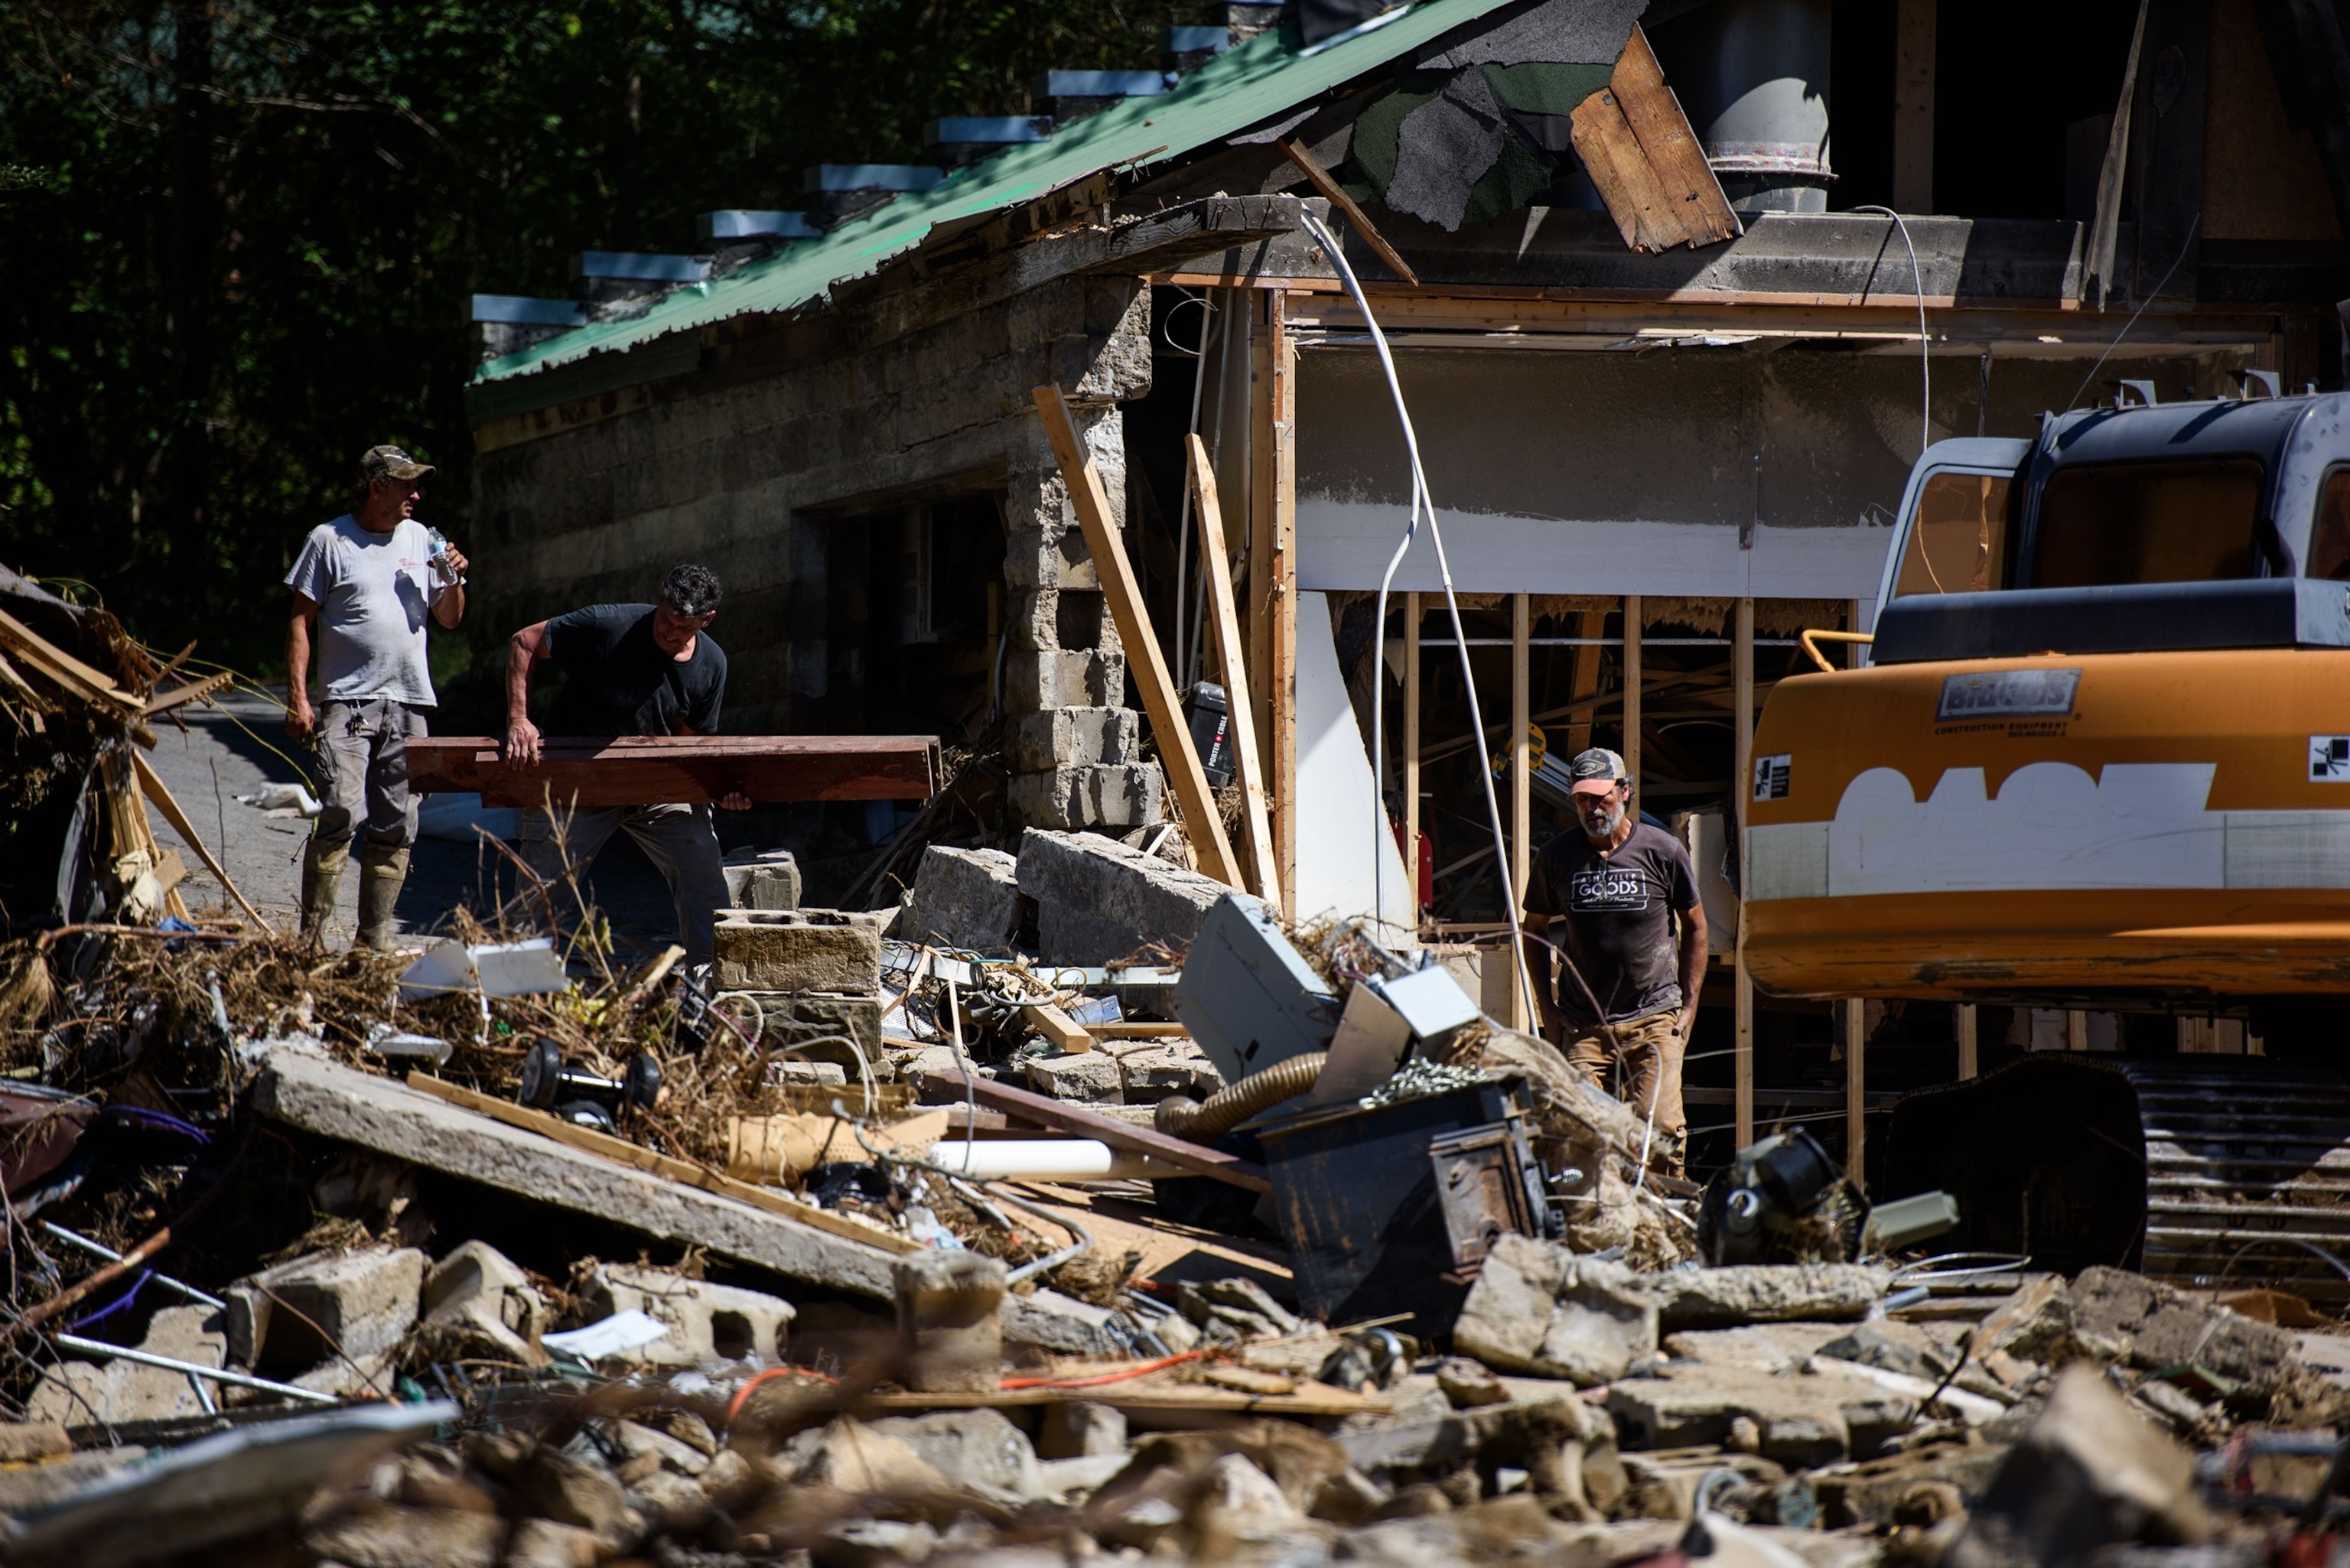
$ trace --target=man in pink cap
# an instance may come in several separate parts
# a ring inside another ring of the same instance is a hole
[[[1613,751],[1594,747],[1576,755],[1570,765],[1572,798],[1581,828],[1555,837],[1535,857],[1523,899],[1524,945],[1547,1037],[1573,1064],[1606,1090],[1611,1064],[1621,1061],[1628,1103],[1654,1126],[1650,1164],[1678,1176],[1685,1166],[1685,1120],[1681,1097],[1681,1063],[1698,1007],[1707,953],[1706,922],[1689,855],[1673,835],[1638,820],[1624,761]],[[1554,980],[1554,944],[1571,971]]]

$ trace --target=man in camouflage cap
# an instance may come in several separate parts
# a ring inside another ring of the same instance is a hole
[[[465,557],[413,516],[432,470],[396,446],[380,444],[361,456],[352,512],[313,528],[285,582],[293,593],[286,639],[288,733],[315,746],[323,807],[304,857],[301,921],[306,937],[320,939],[356,838],[361,861],[358,940],[386,950],[393,944],[393,912],[417,833],[417,803],[408,789],[404,743],[426,733],[426,713],[437,705],[426,656],[427,619],[453,629],[463,614]],[[313,640],[319,648],[324,701],[314,710],[307,689]]]

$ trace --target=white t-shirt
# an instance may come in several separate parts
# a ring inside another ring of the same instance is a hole
[[[425,649],[428,613],[442,590],[430,564],[431,540],[425,524],[403,519],[390,533],[370,533],[348,514],[312,530],[284,583],[317,604],[321,665],[327,699],[356,701],[386,696],[415,706],[437,706]]]

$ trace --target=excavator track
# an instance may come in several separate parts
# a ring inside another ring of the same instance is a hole
[[[2350,1081],[2331,1074],[2248,1058],[2200,1057],[2137,1060],[2055,1054],[2027,1057],[1980,1080],[1908,1095],[1897,1106],[1889,1136],[1889,1192],[1941,1188],[1959,1196],[1966,1245],[2032,1255],[2034,1266],[2069,1272],[2098,1262],[2133,1268],[2181,1287],[2203,1290],[2273,1286],[2332,1306],[2350,1305]]]

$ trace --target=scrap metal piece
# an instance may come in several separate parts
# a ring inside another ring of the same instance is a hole
[[[1339,1002],[1280,929],[1264,903],[1250,896],[1231,893],[1210,907],[1170,1002],[1172,1010],[1227,1082],[1236,1082],[1297,1054],[1326,1049],[1336,1029]]]

